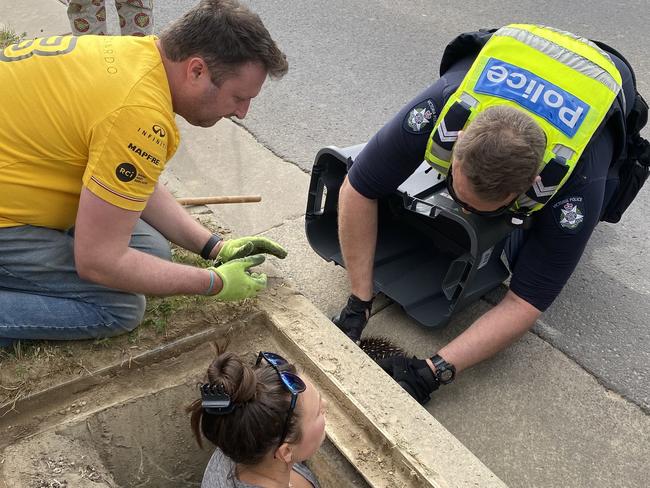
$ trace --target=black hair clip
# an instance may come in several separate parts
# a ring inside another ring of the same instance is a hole
[[[230,413],[234,410],[235,405],[231,400],[230,396],[225,392],[222,384],[204,384],[200,386],[202,406],[206,413],[217,415],[225,415]]]

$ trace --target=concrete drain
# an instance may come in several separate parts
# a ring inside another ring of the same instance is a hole
[[[4,456],[13,466],[11,472],[5,473],[6,486],[31,488],[52,487],[154,487],[163,488],[200,486],[203,471],[211,454],[210,449],[200,450],[190,431],[188,417],[183,410],[197,392],[190,385],[181,385],[127,401],[92,414],[76,422],[66,423],[7,448]],[[319,453],[312,466],[326,486],[345,486],[355,480],[350,486],[368,486],[339,452],[330,444]]]
[[[458,441],[393,381],[388,381],[382,370],[342,334],[305,298],[289,289],[280,289],[277,294],[259,301],[261,311],[231,323],[214,327],[143,353],[128,361],[114,364],[25,398],[16,403],[0,406],[0,488],[119,487],[198,487],[212,450],[201,450],[194,440],[185,408],[198,394],[197,387],[215,353],[209,342],[227,335],[231,338],[230,350],[253,360],[260,350],[276,351],[300,367],[300,374],[310,379],[328,401],[327,441],[309,463],[324,488],[373,487],[389,488],[416,487],[461,487],[504,488],[504,484]]]

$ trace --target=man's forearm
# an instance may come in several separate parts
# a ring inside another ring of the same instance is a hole
[[[176,200],[173,195],[160,182],[149,199],[146,207],[140,217],[157,230],[170,241],[179,246],[192,252],[199,253],[211,236],[211,232],[194,219]],[[215,257],[218,251],[218,246],[212,250],[211,257]]]
[[[371,300],[373,293],[373,275],[374,259],[377,235],[377,201],[368,199],[359,193],[351,186],[346,178],[342,186],[339,197],[339,239],[346,268],[350,282],[352,293],[362,300]]]
[[[446,361],[454,365],[458,371],[468,368],[490,357],[504,349],[525,334],[534,324],[541,312],[509,290],[503,300],[496,306],[477,319],[470,327],[438,352]]]
[[[84,187],[81,192],[75,228],[74,248],[75,264],[77,272],[81,278],[111,288],[137,293],[156,295],[188,294],[205,293],[210,286],[212,275],[214,280],[213,292],[219,291],[222,287],[221,280],[208,270],[173,263],[128,247],[132,233],[141,213],[134,211],[126,210],[106,202]]]
[[[109,288],[135,293],[140,293],[148,295],[164,296],[184,294],[204,294],[209,287],[212,273],[214,281],[211,295],[219,292],[223,286],[221,280],[217,274],[204,269],[170,262],[128,247],[124,253],[110,260],[97,259],[87,266],[81,268],[80,276],[84,279],[100,284]]]

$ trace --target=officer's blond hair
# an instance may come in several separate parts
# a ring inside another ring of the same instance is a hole
[[[513,193],[519,195],[528,190],[540,169],[546,146],[546,137],[540,126],[529,116],[520,110],[507,106],[495,106],[482,111],[470,123],[454,146],[453,153],[453,161],[461,166],[463,174],[470,182],[477,197],[489,201],[501,201]]]

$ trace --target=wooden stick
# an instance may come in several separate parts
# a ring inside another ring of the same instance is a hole
[[[179,198],[176,200],[182,205],[198,205],[217,204],[240,203],[252,203],[261,201],[261,195],[246,195],[244,196],[221,196],[201,197]]]

